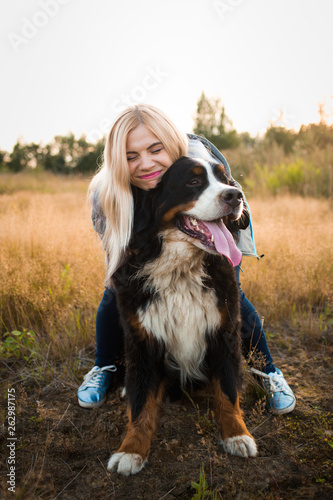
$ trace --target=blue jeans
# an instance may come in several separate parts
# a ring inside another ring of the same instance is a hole
[[[246,297],[241,288],[240,277],[240,265],[235,268],[236,272],[236,276],[239,287],[241,304],[241,332],[243,352],[245,356],[248,360],[250,365],[252,364],[252,359],[259,356],[266,364],[260,369],[266,373],[275,372],[276,368],[273,363],[273,360],[268,347],[266,338],[262,323],[256,310],[250,301]]]
[[[120,319],[114,290],[106,288],[102,299],[97,311],[96,320],[96,346],[97,344],[95,364],[100,367],[119,363],[122,357],[124,346],[124,335],[123,330],[120,324]],[[267,364],[261,369],[267,373],[276,371],[271,355],[268,348],[264,331],[260,318],[254,307],[246,297],[241,289],[239,278],[240,266],[235,267],[237,280],[239,284],[241,303],[241,317],[242,321],[241,330],[243,353],[248,358],[251,365],[252,356],[249,357],[254,350]]]
[[[124,348],[124,333],[120,323],[120,318],[117,306],[115,291],[113,289],[105,288],[104,294],[97,311],[96,318],[96,350],[95,365],[101,367],[109,365],[118,364],[121,360]]]

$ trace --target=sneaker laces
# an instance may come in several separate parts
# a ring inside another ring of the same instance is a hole
[[[267,379],[263,381],[265,385],[269,392],[273,393],[277,392],[281,392],[285,390],[284,381],[283,375],[278,373],[279,372],[268,374],[267,374],[256,369],[251,367],[248,371],[257,375],[265,379]]]
[[[117,371],[117,367],[114,365],[109,365],[107,366],[101,367],[95,366],[84,376],[84,380],[82,385],[86,388],[92,387],[94,388],[98,387],[97,388],[101,387],[103,380],[104,372],[113,372]]]

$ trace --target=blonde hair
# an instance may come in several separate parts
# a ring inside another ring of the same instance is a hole
[[[128,246],[131,234],[133,222],[133,199],[130,184],[130,176],[126,153],[126,145],[128,134],[138,126],[143,125],[159,139],[173,162],[187,154],[188,143],[186,134],[182,133],[162,111],[150,105],[144,104],[139,104],[128,108],[120,114],[114,123],[107,138],[104,151],[104,160],[100,170],[91,181],[88,192],[91,196],[97,196],[99,204],[106,218],[105,232],[102,238],[103,245],[106,252],[106,280],[108,284],[114,272],[119,266]]]

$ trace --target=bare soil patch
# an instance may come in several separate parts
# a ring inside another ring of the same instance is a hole
[[[77,405],[76,386],[60,374],[49,383],[41,384],[31,379],[16,381],[14,364],[1,365],[2,377],[6,387],[15,387],[16,397],[17,442],[16,457],[16,496],[7,490],[7,422],[3,428],[2,451],[1,498],[70,500],[75,499],[150,499],[157,500],[213,498],[211,492],[215,492],[215,498],[230,499],[315,499],[328,500],[333,498],[333,423],[332,402],[333,354],[331,333],[327,332],[322,341],[301,337],[296,328],[289,327],[274,336],[274,341],[270,343],[276,364],[283,370],[297,397],[297,407],[290,415],[274,416],[267,410],[265,397],[248,374],[245,375],[242,407],[244,411],[246,424],[256,439],[259,451],[258,457],[246,460],[226,454],[218,444],[219,434],[213,418],[213,400],[210,392],[202,391],[175,403],[165,402],[147,466],[137,475],[128,478],[106,471],[107,460],[120,444],[126,425],[125,401],[120,398],[120,384],[111,392],[105,405],[96,410],[84,410]],[[195,497],[196,490],[191,483],[198,483],[202,464],[205,472],[207,484],[206,496]],[[6,411],[7,400],[2,399],[3,415]]]

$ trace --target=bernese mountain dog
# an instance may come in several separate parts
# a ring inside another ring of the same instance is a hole
[[[126,475],[138,473],[146,464],[157,419],[158,410],[169,387],[177,380],[182,388],[198,383],[212,383],[215,399],[215,416],[221,433],[222,443],[226,452],[243,457],[256,456],[257,450],[255,442],[245,425],[239,403],[239,394],[241,378],[240,302],[234,267],[241,262],[241,254],[234,241],[234,236],[250,222],[241,190],[227,174],[223,165],[207,161],[182,157],[169,168],[155,189],[146,192],[133,187],[134,205],[134,226],[127,259],[113,276],[119,309],[125,333],[126,389],[129,422],[126,435],[118,451],[109,458],[108,469]]]

